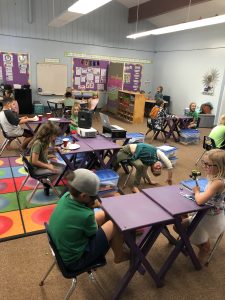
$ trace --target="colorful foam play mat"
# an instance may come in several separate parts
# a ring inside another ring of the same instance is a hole
[[[16,157],[12,157],[8,158],[0,158],[0,241],[6,240],[35,233],[39,233],[44,230],[44,222],[48,222],[49,218],[59,198],[50,188],[50,195],[46,196],[44,193],[43,186],[40,184],[33,196],[32,193],[37,183],[35,179],[30,178],[25,182],[27,175],[20,158]],[[56,187],[60,195],[64,188],[62,181],[60,186]],[[22,190],[19,188],[24,184]]]
[[[42,185],[40,184],[34,194],[33,193],[37,183],[36,179],[28,178],[27,180],[27,174],[23,166],[21,159],[17,157],[12,157],[8,158],[0,158],[0,242],[15,238],[22,237],[28,235],[44,232],[44,223],[48,222],[59,198],[50,188],[50,195],[46,196]],[[112,190],[103,191],[98,195],[101,197],[108,197],[120,195],[116,188]],[[56,188],[59,194],[63,194],[66,189],[66,182],[61,181]]]

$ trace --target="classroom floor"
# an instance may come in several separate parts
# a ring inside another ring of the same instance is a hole
[[[27,237],[4,242],[0,244],[0,263],[1,267],[0,276],[0,299],[13,300],[53,300],[63,299],[70,285],[70,281],[63,278],[59,271],[55,267],[43,287],[39,287],[39,281],[46,271],[52,260],[51,254],[45,233]],[[121,298],[121,299],[144,300],[150,299],[159,300],[163,299],[168,300],[179,299],[177,300],[202,299],[208,300],[210,299],[219,300],[224,298],[225,242],[223,238],[209,266],[197,272],[193,267],[189,258],[181,254],[179,256],[166,276],[165,281],[165,287],[157,289],[153,281],[147,274],[143,276],[137,273],[131,281]],[[106,299],[111,299],[112,294],[118,283],[126,271],[128,266],[127,262],[116,265],[113,261],[113,257],[111,249],[106,257],[107,259],[107,265],[96,272],[96,277],[104,289],[104,297],[100,294],[99,289],[89,281],[86,274],[79,276],[77,287],[71,299],[81,300]],[[177,155],[178,159],[173,172],[173,183],[177,184],[182,180],[188,179],[192,169],[196,168],[195,161],[203,151],[202,146],[202,141],[197,145],[190,145],[186,146],[176,143],[172,140],[168,140],[168,144],[177,147]],[[157,270],[164,259],[168,256],[171,246],[164,236],[160,235],[147,257]],[[33,210],[39,210],[47,208],[50,210],[54,204],[45,205],[41,207],[33,203],[34,208],[22,208],[21,213],[25,215],[27,211],[30,211],[29,222],[25,222],[25,230],[32,231],[37,225],[37,218],[34,218]],[[137,124],[124,123],[110,116],[111,124],[117,124],[131,132],[146,132],[146,121],[142,124]],[[18,170],[21,166],[17,165],[17,173],[13,172],[13,164],[10,159],[3,161],[9,164],[11,173],[21,175],[17,177],[12,176],[4,182],[24,177]],[[153,179],[158,181],[159,186],[165,185],[166,175],[166,169],[161,176]],[[5,193],[0,195],[7,198],[6,204],[10,202],[10,197],[4,195],[12,194],[11,189],[5,185]],[[151,134],[146,138],[146,142],[158,146],[163,144],[161,139],[152,142],[150,139]],[[101,131],[101,127],[98,116],[94,118],[93,127]],[[127,194],[131,192],[133,174],[127,186],[123,191]],[[126,177],[122,169],[119,170],[120,177],[119,184],[121,187]],[[208,135],[210,129],[200,128],[201,140],[204,135]],[[17,197],[14,193],[13,203],[18,203]],[[150,187],[148,184],[143,182],[141,187]],[[13,151],[6,154],[16,157]],[[17,219],[22,223],[22,217]],[[28,229],[28,223],[33,225]],[[0,216],[6,213],[2,211]],[[38,217],[43,216],[42,212]],[[27,202],[22,200],[22,204]],[[25,193],[29,193],[28,189]]]

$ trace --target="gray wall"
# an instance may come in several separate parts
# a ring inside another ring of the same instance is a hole
[[[71,58],[64,57],[64,52],[68,51],[75,52],[83,52],[88,54],[109,55],[121,57],[152,59],[154,58],[154,38],[148,38],[141,40],[135,40],[126,39],[126,35],[135,31],[135,24],[128,24],[127,19],[128,9],[119,3],[114,1],[95,11],[78,19],[71,23],[61,28],[54,28],[47,26],[53,17],[53,0],[32,0],[32,23],[28,22],[28,0],[0,0],[0,50],[3,51],[27,52],[30,54],[31,70],[31,74],[30,78],[34,101],[40,97],[36,93],[36,63],[44,61],[44,58],[59,58],[61,63],[66,63],[68,66],[68,85],[72,85],[72,67]],[[148,81],[152,82],[153,72],[152,74],[153,65],[145,65],[143,72],[143,88],[145,88],[144,82]],[[71,1],[56,0],[55,3],[55,16],[65,9],[65,1],[68,5]],[[139,31],[142,28],[149,28],[149,23],[141,22],[138,25]]]
[[[225,112],[225,108],[221,105],[224,88],[224,84],[225,50],[225,24],[215,26],[169,34],[157,37],[155,44],[156,53],[155,57],[153,86],[155,87],[161,83],[164,87],[164,92],[171,96],[173,113],[177,114],[181,114],[184,108],[188,106],[189,102],[194,101],[200,106],[202,103],[210,101],[214,107],[213,113],[217,115],[217,120],[219,115]],[[218,81],[215,86],[215,92],[213,96],[205,95],[202,94],[204,86],[202,82],[204,74],[213,68],[217,69],[220,73]]]

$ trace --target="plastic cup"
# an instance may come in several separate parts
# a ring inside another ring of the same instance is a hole
[[[66,148],[68,144],[69,140],[68,138],[64,138],[63,141],[63,147]]]
[[[46,113],[47,120],[48,119],[52,117],[52,114],[50,113]]]
[[[43,115],[38,115],[39,121],[42,121]]]

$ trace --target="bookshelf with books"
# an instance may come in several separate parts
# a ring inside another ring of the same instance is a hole
[[[133,123],[142,123],[144,118],[145,98],[144,94],[141,94],[137,92],[124,91],[120,90],[118,93],[118,116],[127,121]]]

